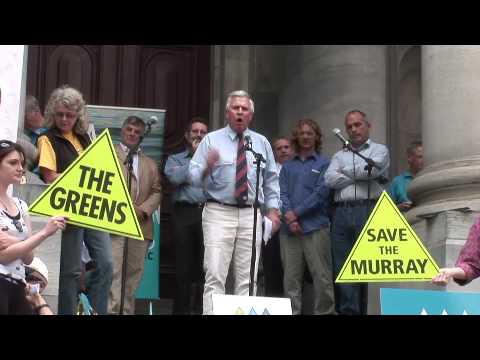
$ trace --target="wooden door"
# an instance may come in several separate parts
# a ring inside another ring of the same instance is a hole
[[[83,94],[87,104],[167,109],[165,126],[164,159],[160,165],[162,173],[166,157],[183,149],[183,132],[192,117],[199,116],[209,119],[210,97],[210,46],[115,45],[29,45],[28,56],[27,93],[36,96],[43,108],[52,90],[63,84],[68,84],[79,89]],[[175,267],[174,240],[170,226],[172,186],[163,179],[162,184],[160,265],[160,298],[173,298],[175,289]]]

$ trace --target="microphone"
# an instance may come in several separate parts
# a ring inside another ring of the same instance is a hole
[[[332,131],[337,138],[343,143],[343,147],[349,149],[350,147],[350,142],[344,138],[345,137],[341,134],[341,130],[337,128],[334,128]]]
[[[158,120],[157,116],[151,116],[149,121],[147,122],[147,126],[149,126],[150,127],[158,122]]]

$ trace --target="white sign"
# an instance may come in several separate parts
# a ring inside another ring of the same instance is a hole
[[[257,297],[214,294],[212,295],[213,307],[213,314],[216,315],[292,315],[291,302],[289,298]]]
[[[0,139],[7,139],[16,142],[19,122],[23,121],[25,92],[26,86],[27,46],[23,45],[0,45],[0,85],[1,93],[0,116]]]

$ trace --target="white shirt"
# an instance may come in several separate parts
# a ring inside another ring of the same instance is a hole
[[[136,180],[138,185],[139,175],[139,169],[138,171],[139,165],[139,158],[138,153],[142,150],[138,149],[137,153],[133,154],[133,165],[132,163],[133,169],[133,175],[134,175]],[[129,153],[130,149],[122,143],[120,143],[120,145],[123,151],[127,154]],[[137,186],[136,189],[135,199],[132,199],[134,203],[138,197],[139,193],[139,186]],[[129,179],[125,179],[126,182]],[[128,165],[127,168],[128,170]]]
[[[28,235],[28,228],[25,221],[25,217],[28,211],[26,202],[15,197],[11,198],[13,199],[20,213],[20,217],[18,222],[21,226],[22,231],[20,232],[16,227],[13,220],[4,213],[4,209],[0,210],[0,231],[6,231],[8,235],[11,235],[15,237],[20,240],[25,240]],[[20,259],[16,259],[8,264],[0,264],[0,273],[2,274],[18,280],[22,280],[25,279],[25,270],[23,261]]]

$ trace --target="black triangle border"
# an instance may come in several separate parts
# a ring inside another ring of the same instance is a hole
[[[341,282],[337,282],[346,270],[347,266],[360,243],[360,240],[363,236],[365,232],[369,227],[370,223],[376,215],[376,213],[380,207],[385,198],[391,206],[392,206],[403,223],[424,253],[433,265],[436,270],[440,271],[438,266],[425,247],[423,243],[419,243],[420,240],[404,217],[388,195],[388,194],[384,189],[375,207],[369,217],[368,221],[364,226],[356,241],[335,282],[337,284],[347,284],[349,280],[353,281],[350,283],[375,282],[411,282],[430,281],[432,278],[422,278],[418,277],[409,279],[410,278],[404,278],[400,279],[396,278],[384,278],[380,279],[377,277],[373,279],[363,278],[361,280],[357,279],[344,278]]]
[[[134,235],[143,237],[143,233],[138,223],[138,220],[132,207],[132,203],[124,182],[122,170],[119,168],[118,157],[115,162],[115,167],[117,168],[124,192],[128,198],[128,205],[133,216],[135,225],[138,235],[119,231],[112,231],[112,229],[107,229],[99,226],[97,227],[78,221],[67,219],[67,223],[92,229],[101,229],[109,233],[130,236]],[[39,211],[34,211],[29,208],[34,207],[56,187],[55,184],[60,183],[63,178],[76,166],[76,164],[92,150],[95,146],[89,146],[54,182],[39,196],[31,206],[29,206],[28,213],[46,216],[52,216],[51,214],[47,214]],[[109,141],[109,129],[107,128],[95,139],[95,143],[101,141],[103,137],[107,137],[107,142],[113,157],[116,157],[116,153],[112,146],[111,137]]]

